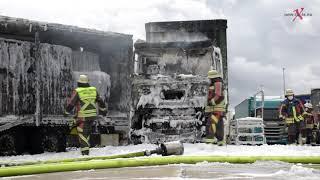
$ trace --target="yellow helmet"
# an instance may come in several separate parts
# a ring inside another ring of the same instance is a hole
[[[285,96],[289,96],[294,95],[294,93],[292,89],[286,89]]]
[[[220,77],[221,79],[221,75],[215,70],[209,70],[208,73],[208,78],[211,79]]]
[[[80,75],[78,81],[78,83],[88,83],[89,81],[87,75]]]

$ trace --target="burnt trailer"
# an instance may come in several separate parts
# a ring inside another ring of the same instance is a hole
[[[133,71],[132,48],[132,35],[94,30],[59,24],[39,22],[23,19],[0,16],[0,154],[19,154],[26,151],[33,153],[38,153],[44,150],[53,151],[64,151],[66,146],[66,137],[68,133],[70,117],[63,117],[64,106],[74,87],[79,74],[88,74],[91,84],[97,87],[102,97],[107,104],[109,112],[107,118],[101,118],[96,125],[98,129],[97,133],[113,133],[110,131],[122,131],[122,139],[126,139],[129,128],[128,118],[129,114],[131,88],[130,75]]]
[[[227,73],[227,59],[226,36],[227,20],[201,20],[199,21],[152,22],[145,25],[146,33],[146,41],[139,40],[134,44],[135,50],[135,72],[132,82],[132,97],[130,122],[131,126],[130,139],[133,143],[160,143],[166,141],[181,140],[179,141],[190,142],[200,141],[205,134],[205,122],[203,112],[204,107],[206,103],[207,89],[209,84],[207,73],[211,67],[215,69],[222,74],[226,88],[225,93],[227,97],[227,84],[228,80]]]

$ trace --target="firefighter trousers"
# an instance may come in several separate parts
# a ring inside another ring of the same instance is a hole
[[[218,141],[223,141],[224,137],[224,124],[223,120],[224,116],[224,112],[214,111],[216,112],[206,113],[206,139],[212,139],[217,138]]]
[[[81,153],[83,155],[89,155],[90,145],[89,140],[90,142],[90,135],[92,132],[92,128],[93,122],[95,119],[95,117],[87,117],[85,118],[78,118],[77,121],[77,128],[79,140]]]
[[[309,128],[306,128],[301,131],[302,133],[302,137],[305,138],[306,138],[306,144],[316,143],[316,136],[313,129]]]
[[[296,122],[292,123],[288,123],[287,125],[288,129],[288,144],[292,144],[297,143],[299,139],[300,129],[300,122]]]

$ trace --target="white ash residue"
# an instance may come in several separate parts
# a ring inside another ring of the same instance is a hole
[[[3,114],[33,114],[36,110],[36,105],[38,104],[43,114],[61,114],[68,92],[70,92],[72,87],[71,58],[72,50],[67,47],[42,43],[37,48],[34,43],[23,41],[0,39],[0,84],[1,82],[0,90],[2,91],[1,100],[1,109]]]

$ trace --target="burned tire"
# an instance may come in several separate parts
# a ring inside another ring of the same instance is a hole
[[[26,138],[24,131],[22,130],[24,129],[18,128],[15,133],[15,151],[17,155],[19,155],[25,152],[25,148]]]
[[[51,152],[56,152],[58,149],[58,139],[57,135],[56,135],[52,133],[48,134],[45,134],[43,140],[42,139],[42,144],[44,151]]]
[[[48,128],[50,129],[45,129],[43,133],[42,146],[44,151],[51,152],[64,152],[66,149],[66,135],[63,128],[60,129],[56,128]]]
[[[130,138],[131,143],[135,145],[142,144],[143,142],[142,136],[138,135],[131,135]]]
[[[31,128],[30,133],[29,140],[30,146],[29,153],[32,154],[39,154],[44,152],[44,150],[42,144],[43,135],[41,129],[39,128]]]
[[[65,152],[66,150],[66,144],[67,146],[66,138],[67,138],[65,133],[62,133],[62,135],[61,133],[59,137],[58,135],[58,145],[57,152]]]
[[[15,139],[14,135],[11,134],[11,133],[7,133],[5,134],[1,134],[0,137],[0,155],[10,155],[15,154]]]
[[[25,137],[23,132],[17,131],[20,129],[16,129],[14,130],[9,131],[11,132],[1,133],[0,136],[0,155],[19,155],[23,153],[25,149],[24,150],[25,141]]]

